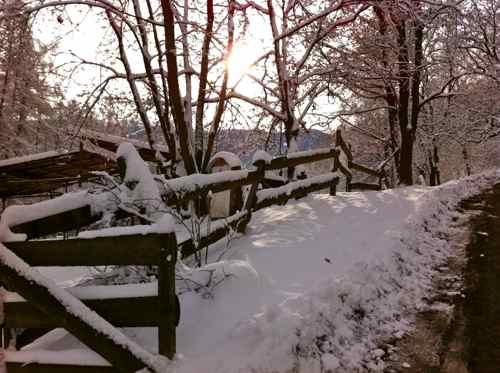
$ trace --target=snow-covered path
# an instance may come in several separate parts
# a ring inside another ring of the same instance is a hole
[[[284,206],[275,206],[257,213],[251,223],[247,235],[233,242],[224,258],[228,260],[242,260],[255,271],[255,278],[231,278],[215,294],[213,299],[205,299],[189,294],[181,298],[183,313],[178,335],[179,351],[189,357],[195,355],[204,360],[221,350],[232,349],[247,337],[258,341],[260,332],[269,345],[268,352],[258,347],[255,355],[248,360],[265,360],[267,354],[276,353],[276,344],[288,354],[297,341],[293,331],[294,324],[308,315],[289,316],[295,312],[293,302],[302,300],[307,293],[323,288],[325,281],[339,281],[371,265],[390,262],[393,251],[398,244],[409,217],[415,213],[419,198],[429,189],[420,187],[368,193],[342,193],[335,197],[324,194],[317,194]],[[270,333],[258,329],[261,321],[271,328],[274,324],[273,315],[286,324],[282,327],[292,331],[287,337],[281,334],[285,330],[277,330]],[[244,345],[241,353],[247,352],[251,351],[251,347]],[[237,352],[233,352],[238,356],[236,364],[241,364],[242,356]],[[318,312],[314,303],[308,313]],[[258,314],[264,311],[271,315],[269,320],[262,314]],[[338,302],[338,298],[330,300],[332,306]],[[284,356],[280,353],[277,359],[283,361]],[[332,289],[332,298],[339,289]],[[270,367],[275,367],[275,362],[269,362]],[[226,354],[225,365],[230,360]]]
[[[498,180],[496,172],[435,188],[414,187],[377,192],[339,194],[336,198],[321,194],[313,195],[285,206],[275,206],[256,213],[245,236],[233,240],[227,250],[223,242],[212,248],[212,260],[222,254],[222,260],[195,273],[198,277],[212,270],[228,275],[209,292],[185,292],[180,295],[182,315],[178,330],[178,359],[175,363],[175,372],[285,372],[294,368],[304,372],[320,372],[325,369],[351,372],[382,369],[381,352],[377,345],[384,339],[401,336],[410,326],[412,312],[422,306],[421,299],[430,289],[434,266],[443,261],[450,253],[446,241],[439,238],[453,216],[456,203]],[[126,330],[141,345],[155,349],[156,333],[151,329]],[[37,345],[36,349],[69,346],[70,337],[54,336]]]

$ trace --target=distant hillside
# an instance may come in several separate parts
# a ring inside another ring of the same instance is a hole
[[[268,131],[259,131],[244,129],[229,129],[220,131],[216,139],[216,146],[215,151],[229,151],[238,155],[244,162],[248,161],[256,150],[265,150],[273,155],[285,154],[286,150],[286,142],[284,134],[281,137],[279,133],[275,133],[268,139]],[[331,146],[333,142],[333,135],[317,130],[311,130],[307,133],[301,132],[298,139],[298,144],[299,150],[308,150]],[[138,124],[128,127],[129,138],[146,141],[142,127]],[[155,137],[162,142],[161,132],[157,129],[155,132]]]

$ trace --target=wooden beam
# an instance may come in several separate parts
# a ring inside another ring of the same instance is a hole
[[[295,167],[300,165],[333,158],[337,155],[337,151],[333,148],[323,148],[318,150],[314,152],[305,152],[293,153],[288,156],[279,157],[272,160],[270,164],[266,165],[265,169],[266,171],[286,168],[289,167]],[[300,155],[302,153],[305,155]]]
[[[81,228],[98,221],[101,217],[101,215],[92,214],[91,205],[82,207],[46,217],[21,224],[11,227],[11,231],[18,233],[26,233],[29,239],[37,238],[51,234]]]
[[[17,362],[7,362],[6,365],[8,373],[116,373],[120,372],[117,369],[110,366],[90,366],[74,365],[52,364],[29,363]]]
[[[207,184],[190,192],[186,192],[176,193],[176,191],[169,191],[163,196],[168,206],[175,206],[183,204],[183,203],[196,198],[201,195],[206,195],[210,191],[216,193],[251,184],[260,179],[257,169],[253,171],[248,171],[247,176],[239,178],[235,180],[227,181],[219,181]],[[237,173],[242,171],[233,171]],[[189,176],[185,177],[189,179]]]
[[[347,179],[352,179],[352,174],[349,169],[345,168],[343,164],[339,160],[338,165],[338,170],[344,174],[344,177],[345,175]]]
[[[176,352],[176,327],[178,323],[178,316],[171,311],[176,309],[178,305],[178,301],[176,296],[175,275],[175,268],[177,257],[177,246],[175,232],[168,236],[167,245],[161,251],[159,258],[158,277],[158,310],[161,316],[158,321],[158,348],[159,354],[165,356],[172,360]]]
[[[33,342],[39,338],[53,330],[53,328],[33,328],[31,329],[23,329],[20,333],[16,330],[15,348],[19,350],[25,346]]]
[[[169,236],[164,234],[140,234],[109,237],[100,237],[88,239],[50,240],[15,242],[7,242],[3,244],[32,266],[90,266],[113,265],[157,265],[161,252],[161,248],[168,244]]]
[[[202,237],[199,244],[197,249],[191,239],[183,242],[178,245],[181,255],[183,259],[188,257],[192,255],[196,252],[206,247],[215,243],[226,236],[231,230],[237,230],[240,225],[245,223],[245,221],[249,220],[249,213],[243,215],[238,219],[228,224],[218,228],[214,230],[207,236]]]
[[[374,184],[358,182],[355,182],[350,184],[350,189],[353,190],[358,190],[362,191],[366,190],[371,191],[376,191],[380,190],[380,188],[379,184]]]
[[[108,361],[122,373],[132,373],[144,368],[149,364],[133,354],[127,347],[115,341],[111,336],[104,334],[98,329],[84,321],[81,315],[76,315],[72,313],[50,292],[48,288],[22,275],[7,263],[3,257],[0,261],[0,281],[10,289],[14,290],[19,293],[22,297],[31,302],[48,317],[62,324],[64,328],[74,335],[81,341]],[[91,313],[90,308],[85,311]]]
[[[159,309],[159,302],[158,297],[153,297],[124,298],[110,299],[104,299],[82,300],[83,303],[102,317],[117,327],[153,327],[158,326],[162,316]],[[49,318],[39,309],[29,302],[9,302],[4,303],[5,315],[5,327],[12,328],[44,329],[51,328],[59,328],[64,326],[63,320]],[[174,308],[164,310],[165,314],[173,313],[176,321],[178,311]]]
[[[365,166],[358,164],[354,163],[353,161],[349,161],[348,164],[349,168],[351,169],[365,173],[375,177],[380,177],[380,172],[369,168]]]
[[[273,188],[280,187],[286,184],[287,182],[284,180],[277,179],[271,178],[267,178],[265,177],[262,181],[263,188],[267,189],[269,188]]]
[[[336,132],[336,146],[341,148],[342,150],[346,155],[349,161],[351,161],[353,160],[353,156],[351,151],[349,147],[345,142],[342,136],[341,131],[339,128]]]
[[[209,192],[216,193],[255,183],[261,181],[262,177],[258,169],[249,171],[246,177],[242,177],[238,179],[229,181],[219,181],[207,184],[190,192],[178,193],[175,191],[168,191],[163,195],[164,199],[169,206],[177,206],[194,199]],[[326,148],[311,152],[301,152],[305,154],[291,157],[281,157],[273,159],[270,164],[264,165],[266,171],[298,166],[299,165],[333,158],[337,156],[338,150],[331,148]]]
[[[288,191],[284,191],[282,194],[265,199],[257,202],[255,209],[256,210],[262,209],[276,204],[282,204],[286,203],[289,199],[293,198],[298,199],[306,196],[310,193],[324,189],[330,188],[332,183],[336,181],[338,184],[338,177],[331,178],[333,179],[317,183],[307,186],[294,189],[291,193]]]

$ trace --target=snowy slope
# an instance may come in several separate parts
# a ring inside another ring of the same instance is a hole
[[[378,347],[382,341],[392,337],[400,337],[411,325],[412,316],[430,290],[433,268],[443,262],[450,253],[447,242],[439,238],[442,232],[447,231],[457,202],[498,181],[500,173],[491,173],[450,183],[438,188],[413,187],[377,192],[340,194],[336,197],[318,194],[281,206],[270,207],[256,213],[245,236],[233,240],[227,250],[224,242],[212,248],[212,259],[221,257],[220,261],[198,271],[179,266],[186,281],[179,281],[178,288],[185,289],[190,280],[204,282],[208,273],[214,273],[213,287],[181,293],[181,323],[177,330],[179,356],[175,364],[175,372],[286,372],[295,368],[303,372],[319,372],[329,369],[334,372],[379,370],[383,368]],[[57,330],[20,353],[8,353],[8,359],[42,359],[48,353],[39,351],[72,348],[72,362],[80,345],[70,337]],[[125,330],[137,340],[138,344],[154,351],[156,338],[154,329]]]

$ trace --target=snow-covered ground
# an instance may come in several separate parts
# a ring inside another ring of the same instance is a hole
[[[449,244],[441,233],[450,233],[449,225],[459,201],[498,181],[500,172],[493,172],[446,184],[437,188],[414,187],[375,192],[338,194],[335,198],[325,194],[316,194],[284,206],[276,206],[256,212],[246,235],[232,240],[227,247],[225,241],[212,248],[211,260],[220,259],[199,271],[178,265],[186,281],[179,281],[182,316],[178,330],[178,357],[171,367],[176,373],[290,372],[294,370],[304,372],[351,372],[383,369],[381,344],[387,339],[400,337],[410,328],[413,314],[426,306],[422,299],[429,295],[434,268],[444,261],[451,252]],[[8,352],[8,360],[27,359],[43,360],[56,355],[62,361],[61,354],[46,352],[72,348],[71,362],[98,360],[92,353],[79,354],[80,345],[63,331],[56,331],[20,352]],[[156,350],[156,332],[151,328],[124,330],[141,345],[152,351]],[[195,291],[185,291],[187,287],[196,288],[195,282],[205,282],[210,272],[214,273],[210,287]]]

